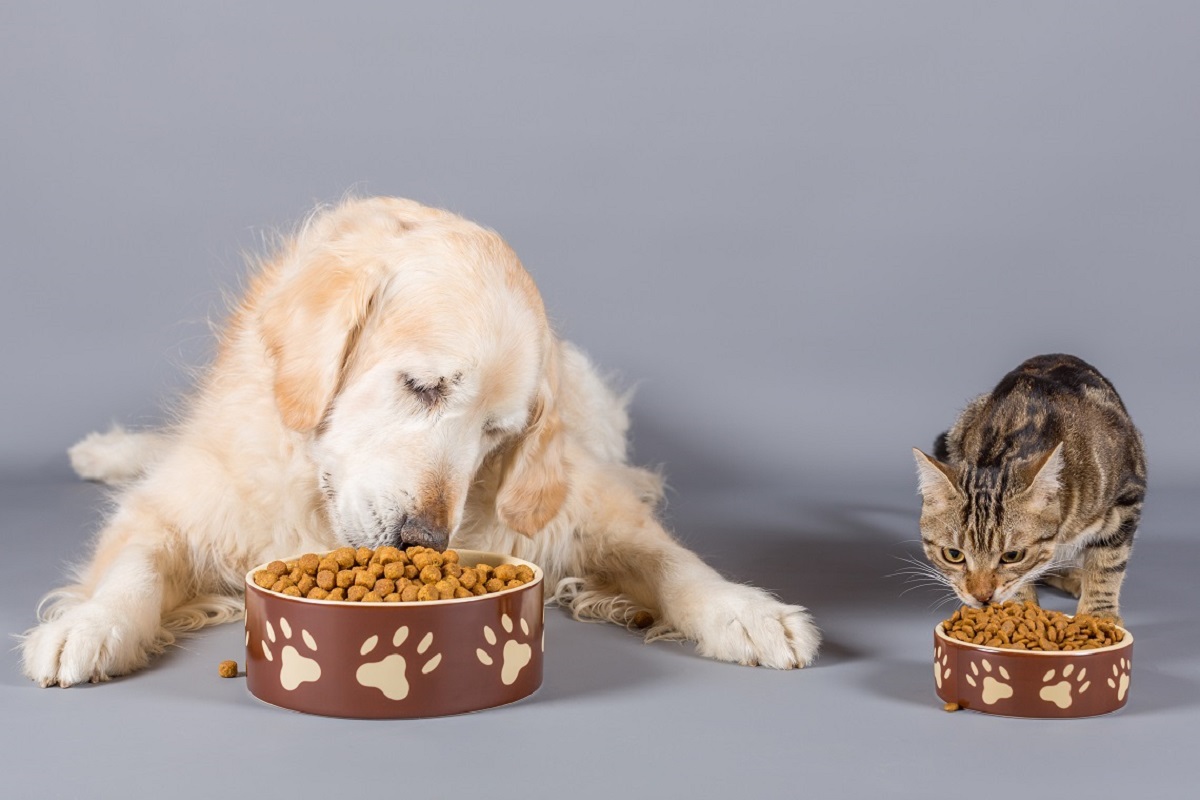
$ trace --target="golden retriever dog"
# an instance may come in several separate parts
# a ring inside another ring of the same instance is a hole
[[[256,272],[219,336],[217,355],[174,426],[160,432],[93,434],[72,449],[72,463],[82,476],[121,485],[113,512],[72,585],[48,594],[21,645],[24,672],[42,686],[95,682],[136,671],[183,632],[242,617],[242,575],[255,564],[278,557],[342,546],[422,545],[506,552],[542,566],[552,596],[579,617],[627,624],[643,609],[655,619],[645,637],[693,640],[702,656],[744,664],[793,669],[811,663],[820,638],[804,608],[782,603],[761,589],[729,582],[672,538],[655,517],[663,486],[658,474],[627,464],[625,404],[578,349],[553,335],[535,284],[501,236],[447,212],[399,199],[348,200],[316,215]]]

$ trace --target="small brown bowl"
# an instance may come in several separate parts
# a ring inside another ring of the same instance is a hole
[[[1121,708],[1127,703],[1132,665],[1133,637],[1126,629],[1120,643],[1097,649],[1065,652],[1005,649],[967,643],[946,636],[940,623],[935,627],[934,676],[938,696],[947,703],[957,703],[960,708],[1006,716],[1040,718],[1069,718],[1101,715]]]
[[[253,573],[266,565],[256,567],[246,574],[246,607],[247,687],[252,694],[270,704],[306,713],[349,718],[417,718],[463,713],[508,704],[529,696],[541,686],[543,671],[543,573],[536,565],[505,555],[459,549],[462,563],[529,565],[534,571],[535,579],[518,588],[462,599],[401,603],[357,603],[292,597],[260,588],[253,582]]]

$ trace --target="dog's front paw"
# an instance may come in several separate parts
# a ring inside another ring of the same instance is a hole
[[[728,583],[721,591],[712,593],[693,617],[691,635],[697,642],[697,650],[702,656],[749,665],[760,665],[778,669],[788,669],[807,666],[815,658],[820,642],[820,633],[803,607],[782,603],[760,589]]]
[[[66,687],[86,681],[99,682],[136,670],[148,663],[149,651],[144,637],[130,625],[129,620],[103,606],[93,603],[85,603],[65,611],[57,618],[44,622],[26,633],[21,647],[24,674],[44,687],[55,685]]]

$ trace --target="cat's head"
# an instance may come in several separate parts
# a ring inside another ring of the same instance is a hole
[[[927,558],[944,576],[964,603],[975,607],[1011,599],[1026,581],[1036,579],[1053,561],[1062,509],[1059,502],[1062,443],[1051,451],[1033,459],[985,469],[944,463],[914,448],[923,503],[920,524],[922,542]]]

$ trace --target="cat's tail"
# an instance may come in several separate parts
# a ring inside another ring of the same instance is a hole
[[[934,455],[938,460],[945,461],[949,459],[948,442],[949,431],[945,431],[936,438],[933,449]]]

